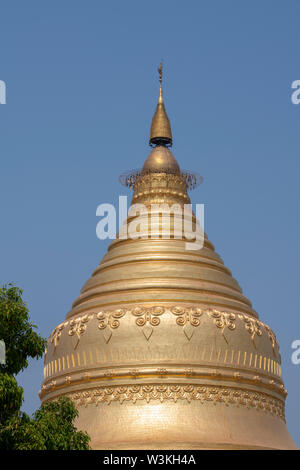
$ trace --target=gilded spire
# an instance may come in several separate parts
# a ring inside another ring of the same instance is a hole
[[[162,64],[161,62],[158,69],[160,86],[158,103],[156,109],[155,113],[152,120],[150,135],[149,143],[152,147],[156,145],[171,146],[172,144],[172,134],[171,129],[170,122],[165,109],[164,104],[162,92]]]

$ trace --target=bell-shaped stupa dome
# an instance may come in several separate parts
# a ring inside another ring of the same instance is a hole
[[[286,428],[284,411],[286,393],[281,375],[281,361],[279,348],[274,332],[262,321],[205,234],[202,248],[187,250],[188,235],[178,236],[176,228],[182,220],[181,208],[191,203],[187,192],[199,182],[199,176],[181,170],[169,147],[172,143],[171,127],[164,108],[160,89],[159,105],[153,119],[150,142],[154,147],[141,170],[123,177],[123,181],[135,190],[125,227],[134,222],[138,233],[137,237],[118,236],[110,245],[106,254],[85,285],[65,319],[50,335],[45,358],[44,379],[40,396],[42,401],[53,400],[62,395],[70,396],[80,411],[77,426],[90,434],[92,447],[96,449],[289,449],[296,448]],[[142,203],[146,209],[154,208],[151,213],[155,223],[149,224],[149,212],[137,213],[131,208]],[[167,217],[168,207],[175,205],[179,209]],[[192,229],[196,224],[195,216],[191,212]]]

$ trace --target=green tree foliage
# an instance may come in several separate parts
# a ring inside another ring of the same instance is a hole
[[[28,358],[41,358],[45,349],[47,341],[34,331],[35,326],[30,321],[29,312],[27,307],[22,298],[22,290],[12,285],[8,285],[0,288],[0,339],[4,340],[6,348],[6,365],[0,365],[0,371],[10,374],[17,374],[22,370],[28,366]]]
[[[77,431],[73,423],[78,413],[72,401],[67,397],[60,397],[58,400],[46,403],[39,408],[34,414],[32,419],[24,413],[19,413],[7,421],[6,425],[0,428],[0,449],[11,450],[88,450],[90,437],[85,432]]]
[[[20,411],[23,400],[23,389],[18,385],[14,375],[27,367],[29,358],[41,358],[46,346],[46,339],[43,338],[33,329],[37,327],[31,323],[28,309],[22,298],[22,290],[12,285],[0,287],[0,339],[4,340],[6,347],[6,363],[0,366],[0,450],[88,450],[90,438],[85,432],[77,431],[73,423],[78,413],[72,401],[66,397],[62,397],[55,401],[45,403],[34,413],[33,418]]]
[[[16,379],[11,375],[4,373],[0,372],[0,425],[5,422],[11,417],[15,415],[19,411],[23,401],[23,391],[22,387],[18,386]]]

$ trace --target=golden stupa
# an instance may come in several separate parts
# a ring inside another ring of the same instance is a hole
[[[42,401],[52,400],[62,395],[70,396],[80,411],[76,426],[89,432],[93,449],[296,449],[285,423],[285,404],[286,392],[281,376],[281,361],[278,343],[272,329],[261,321],[235,279],[205,235],[203,248],[196,250],[186,250],[186,241],[172,235],[168,238],[162,237],[163,219],[158,223],[147,238],[141,229],[141,237],[134,239],[119,236],[111,243],[105,256],[83,288],[63,322],[55,328],[50,336],[45,357],[44,379],[40,395]],[[194,185],[193,175],[182,172],[169,148],[172,144],[171,126],[165,110],[160,82],[159,102],[151,125],[150,144],[154,147],[146,160],[142,170],[125,177],[126,184],[134,189],[132,204],[143,204],[148,208],[152,204],[190,204],[187,192]],[[171,226],[175,226],[175,214]],[[129,212],[128,221],[133,218]]]

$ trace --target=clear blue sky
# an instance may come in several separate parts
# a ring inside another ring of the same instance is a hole
[[[160,59],[164,58],[165,72],[164,96],[173,131],[174,141],[173,152],[182,167],[196,171],[204,176],[204,183],[192,195],[193,202],[205,203],[205,229],[225,263],[230,268],[262,319],[275,330],[281,347],[285,383],[289,391],[287,402],[287,423],[294,440],[300,446],[299,423],[300,367],[291,364],[291,341],[300,338],[299,303],[300,226],[299,221],[299,183],[300,107],[291,103],[291,83],[300,78],[299,39],[300,4],[297,0],[215,1],[81,1],[8,1],[0,2],[0,79],[7,83],[7,105],[0,105],[1,209],[0,282],[12,281],[22,288],[32,316],[42,335],[47,336],[64,317],[81,288],[105,253],[107,243],[96,239],[96,206],[103,202],[116,202],[119,194],[130,194],[118,184],[118,175],[125,170],[141,166],[149,151],[147,145],[149,128],[158,93],[157,68]],[[31,412],[39,406],[38,392],[42,377],[42,361],[34,361],[19,378],[25,389],[24,411]]]

